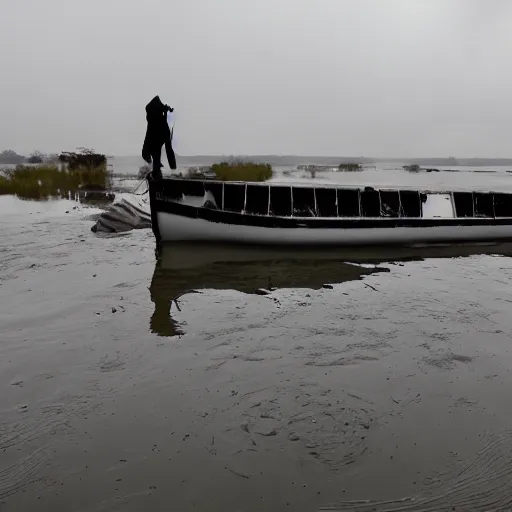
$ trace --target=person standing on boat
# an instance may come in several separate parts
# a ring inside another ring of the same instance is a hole
[[[145,107],[146,112],[147,128],[146,134],[142,150],[142,157],[148,164],[152,164],[153,169],[151,174],[153,179],[162,179],[161,149],[164,144],[168,162],[171,169],[176,169],[176,160],[172,145],[172,134],[167,121],[167,113],[175,110],[162,102],[157,94]]]

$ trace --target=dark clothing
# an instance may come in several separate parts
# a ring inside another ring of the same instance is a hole
[[[153,178],[158,179],[162,177],[161,166],[161,153],[162,145],[165,145],[166,153],[168,162],[171,169],[176,169],[176,160],[172,145],[172,133],[167,122],[167,112],[174,110],[168,106],[162,103],[158,95],[156,96],[145,106],[147,123],[147,129],[142,151],[142,157],[148,163],[153,163],[153,170],[152,172]]]

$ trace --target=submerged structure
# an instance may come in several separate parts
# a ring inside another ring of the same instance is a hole
[[[435,192],[414,190],[336,187],[322,185],[257,183],[171,178],[148,181],[152,228],[158,243],[177,241],[217,241],[233,243],[282,245],[359,245],[398,244],[512,239],[512,195],[498,192]]]

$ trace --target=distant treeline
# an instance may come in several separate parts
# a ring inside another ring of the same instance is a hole
[[[177,155],[180,164],[192,166],[210,166],[234,158],[242,158],[257,163],[267,163],[274,166],[322,165],[336,167],[342,164],[374,165],[379,162],[399,162],[403,164],[417,164],[421,166],[433,167],[440,166],[446,167],[463,166],[512,166],[512,158],[456,158],[452,157],[400,158],[344,157],[302,156],[290,155],[245,155],[241,156],[223,155],[193,155],[189,156],[181,155]]]
[[[18,154],[14,151],[10,150],[5,150],[1,152],[0,153],[0,164],[15,164],[13,165],[21,164],[26,162],[26,157]]]
[[[512,158],[436,158],[415,158],[413,159],[384,159],[380,161],[400,161],[409,164],[423,166],[471,166],[475,167],[484,166],[512,166]]]
[[[59,161],[59,155],[55,153],[45,154],[39,151],[34,151],[28,156],[19,155],[15,151],[11,150],[5,150],[0,153],[0,164],[10,164],[17,165],[26,163],[31,164],[51,163],[55,163]]]
[[[33,164],[51,164],[66,163],[69,169],[75,169],[81,166],[90,167],[96,167],[106,165],[108,159],[105,155],[97,153],[91,149],[80,147],[77,152],[63,152],[60,154],[54,153],[46,154],[39,151],[32,152],[28,157],[18,154],[12,150],[5,150],[0,153],[0,164],[10,165]]]
[[[244,159],[256,163],[263,163],[275,166],[320,165],[337,166],[344,164],[374,165],[378,162],[400,162],[404,164],[426,166],[451,166],[512,166],[512,158],[461,158],[449,157],[393,158],[353,157],[338,157],[283,155],[197,155],[188,156],[177,155],[181,164],[193,166],[209,166],[233,159]],[[44,154],[36,150],[28,156],[20,155],[11,150],[0,151],[0,164],[47,163],[54,163],[61,161],[58,154]]]

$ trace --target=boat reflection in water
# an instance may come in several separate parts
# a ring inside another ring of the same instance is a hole
[[[320,289],[326,285],[355,280],[376,272],[390,270],[376,265],[387,262],[419,260],[427,258],[447,258],[486,254],[512,255],[512,243],[497,243],[434,245],[416,245],[404,247],[373,247],[304,249],[237,246],[216,244],[179,243],[161,246],[149,290],[155,308],[150,320],[150,331],[161,336],[171,337],[184,334],[180,326],[172,317],[172,312],[179,307],[174,301],[187,294],[204,289],[233,290],[249,294],[265,294],[274,289],[293,288]],[[372,263],[371,267],[362,267],[351,263]]]

